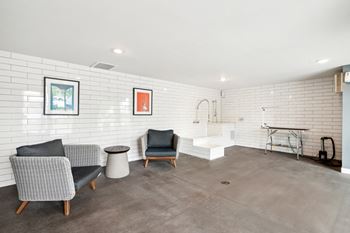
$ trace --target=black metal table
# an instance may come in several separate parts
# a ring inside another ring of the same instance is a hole
[[[264,126],[260,128],[267,130],[267,135],[265,149],[265,153],[266,155],[268,146],[270,146],[270,150],[272,153],[273,146],[280,147],[287,147],[291,149],[297,156],[297,160],[299,160],[299,155],[303,156],[304,155],[303,146],[303,133],[304,131],[308,131],[310,129],[305,128],[285,127],[265,126]],[[272,135],[279,131],[288,131],[288,145],[280,144],[275,144],[274,145]],[[296,146],[293,146],[290,141],[290,136],[292,136],[296,138]]]

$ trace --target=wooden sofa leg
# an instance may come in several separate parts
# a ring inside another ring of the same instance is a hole
[[[171,161],[173,161],[173,165],[175,169],[176,167],[176,160],[175,159]]]
[[[20,215],[27,206],[29,203],[29,201],[22,201],[19,207],[17,208],[16,213],[18,215]]]
[[[64,201],[64,215],[67,216],[70,214],[70,201]]]
[[[92,180],[90,183],[90,187],[92,190],[96,190],[96,180]]]
[[[144,167],[147,168],[149,160],[150,159],[146,159],[144,163]]]

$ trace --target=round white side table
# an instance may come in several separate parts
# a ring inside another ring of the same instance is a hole
[[[129,168],[128,157],[127,153],[130,149],[130,147],[126,146],[112,146],[104,149],[105,152],[108,153],[107,163],[106,168],[106,177],[111,178],[121,178],[127,176],[129,173]]]

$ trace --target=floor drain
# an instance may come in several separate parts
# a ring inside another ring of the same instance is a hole
[[[231,183],[228,181],[221,181],[221,184],[228,185]]]

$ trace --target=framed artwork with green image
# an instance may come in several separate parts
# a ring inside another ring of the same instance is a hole
[[[80,82],[78,81],[62,79],[54,78],[44,77],[44,115],[79,115],[79,104],[80,86]]]

